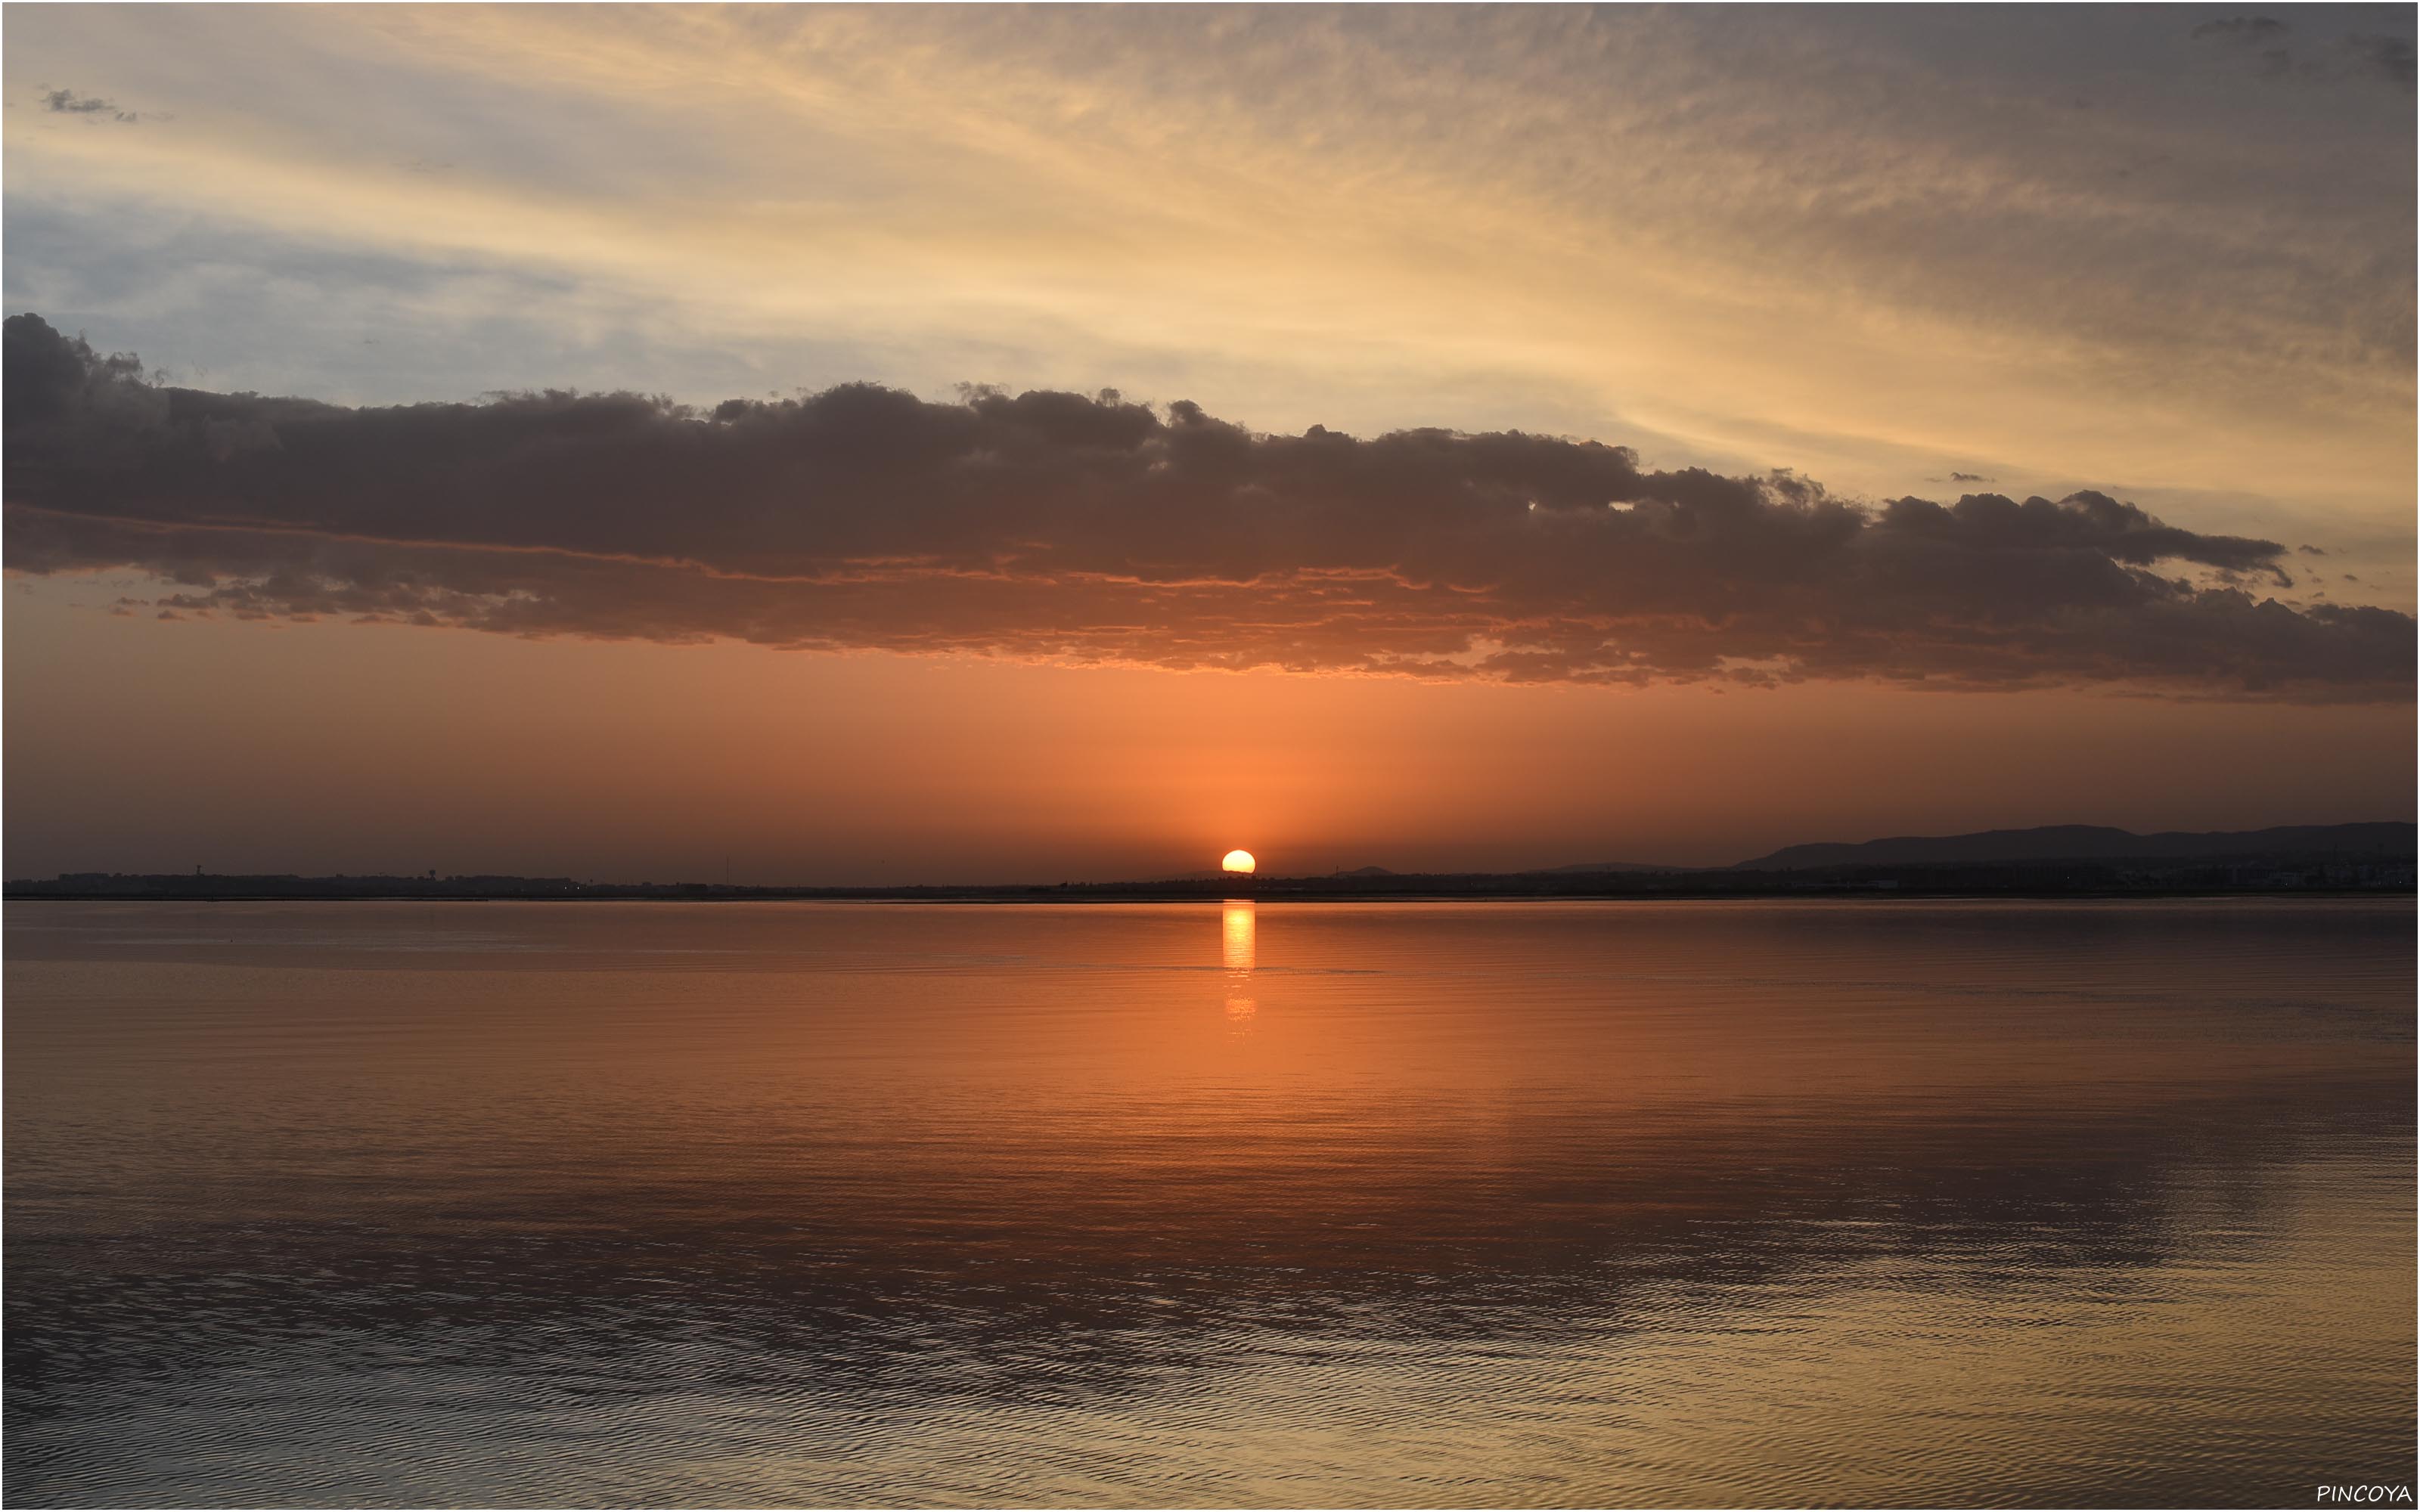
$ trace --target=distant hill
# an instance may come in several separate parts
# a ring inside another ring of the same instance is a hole
[[[1329,873],[1330,876],[1338,878],[1370,878],[1393,876],[1398,874],[1388,868],[1373,865],[1351,870],[1342,870]]]
[[[2310,854],[2407,857],[2415,855],[2415,825],[2409,823],[2364,823],[2331,825],[2283,826],[2252,831],[2134,833],[2106,826],[2063,825],[1989,831],[1944,837],[1900,837],[1853,843],[1796,844],[1736,865],[1734,871],[1771,871],[1854,866],[1955,865],[2003,862],[2102,859],[2165,859]]]
[[[1630,872],[1683,872],[1705,869],[1682,867],[1661,864],[1618,861],[1591,862],[1543,869],[1524,874],[1541,875],[1590,874]]]

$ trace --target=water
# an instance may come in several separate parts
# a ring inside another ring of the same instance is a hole
[[[2414,922],[2410,901],[2221,903],[1016,906],[572,904],[23,905],[7,910],[7,1486],[11,1504],[1354,1504],[1970,1503],[2309,1504],[2319,1483],[2414,1480]]]

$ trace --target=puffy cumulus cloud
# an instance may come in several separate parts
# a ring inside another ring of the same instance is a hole
[[[2413,621],[2383,608],[2288,606],[2257,590],[2289,584],[2279,543],[2180,530],[2105,494],[1854,503],[1797,476],[1647,471],[1629,448],[1514,433],[1255,434],[1180,401],[1162,411],[1115,395],[968,390],[953,404],[858,384],[779,403],[734,400],[706,412],[636,394],[516,393],[487,402],[365,409],[147,385],[132,357],[103,357],[29,315],[7,321],[7,564],[17,572],[138,571],[163,583],[141,607],[186,614],[397,621],[510,633],[683,640],[729,638],[780,647],[972,652],[1017,657],[1571,683],[1881,678],[1960,688],[2115,683],[2194,696],[2401,699],[2412,690]]]

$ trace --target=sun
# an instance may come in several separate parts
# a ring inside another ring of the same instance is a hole
[[[1250,874],[1256,868],[1256,859],[1248,850],[1236,849],[1230,852],[1222,858],[1221,866],[1226,872]]]

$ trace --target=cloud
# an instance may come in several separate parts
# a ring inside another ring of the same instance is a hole
[[[138,113],[119,109],[114,102],[96,97],[79,96],[71,89],[44,87],[41,97],[44,107],[49,113],[77,115],[97,117],[105,114],[120,123],[136,123],[142,118]]]
[[[92,97],[77,97],[71,89],[61,88],[46,90],[42,97],[46,109],[52,113],[85,114],[114,112],[116,107],[107,100]]]
[[[2203,23],[2193,28],[2191,35],[2195,39],[2206,39],[2248,45],[2280,41],[2291,28],[2286,23],[2266,16],[2240,16]]]
[[[2260,73],[2269,78],[2297,77],[2326,85],[2364,78],[2393,84],[2408,91],[2414,86],[2414,47],[2409,39],[2389,35],[2346,34],[2315,54],[2306,50],[2300,57],[2286,44],[2291,26],[2268,16],[2250,16],[2208,22],[2192,28],[2191,38],[2251,53]]]
[[[2351,35],[2343,39],[2339,45],[2350,60],[2349,71],[2367,74],[2399,85],[2406,90],[2412,89],[2415,80],[2415,54],[2413,45],[2409,39],[2389,36]]]
[[[2279,543],[2175,528],[2107,494],[1854,503],[1798,476],[1648,471],[1629,448],[1511,432],[1258,435],[1181,401],[1161,411],[1116,395],[969,389],[949,404],[861,384],[786,401],[731,400],[706,412],[636,394],[523,393],[479,403],[367,409],[149,385],[132,356],[103,357],[29,315],[6,322],[8,566],[25,573],[133,570],[162,580],[159,609],[277,619],[337,616],[513,633],[984,655],[1184,668],[1258,668],[1575,684],[1877,678],[1962,688],[2115,684],[2189,696],[2401,700],[2412,690],[2413,621],[2384,608],[2288,607],[2244,585],[2287,579]]]
[[[1318,421],[1369,437],[1411,416],[1481,431],[1517,425],[1623,439],[1652,455],[1793,460],[1838,486],[1894,490],[1962,455],[2037,476],[2154,478],[2172,487],[2278,496],[2317,483],[2383,528],[2408,507],[2412,318],[2410,118],[2388,89],[2254,87],[2234,50],[2184,39],[2211,12],[2077,10],[2055,45],[2006,8],[1782,8],[1744,28],[1714,8],[1290,8],[1240,23],[1214,8],[690,11],[435,8],[403,29],[332,9],[302,27],[245,7],[180,12],[174,30],[111,8],[26,10],[12,34],[25,58],[109,56],[113,89],[173,76],[185,123],[144,133],[57,129],[10,138],[9,224],[14,309],[76,310],[96,328],[137,321],[159,356],[212,351],[228,385],[382,402],[501,384],[665,388],[695,399],[870,375],[929,394],[971,373],[1066,389],[1109,378],[1289,432]],[[331,329],[383,337],[384,362],[346,361]],[[2321,25],[2283,9],[2303,45],[2322,50]],[[479,172],[409,173],[412,156]],[[2385,13],[2346,26],[2410,34]],[[1941,370],[1943,350],[1992,353]]]

